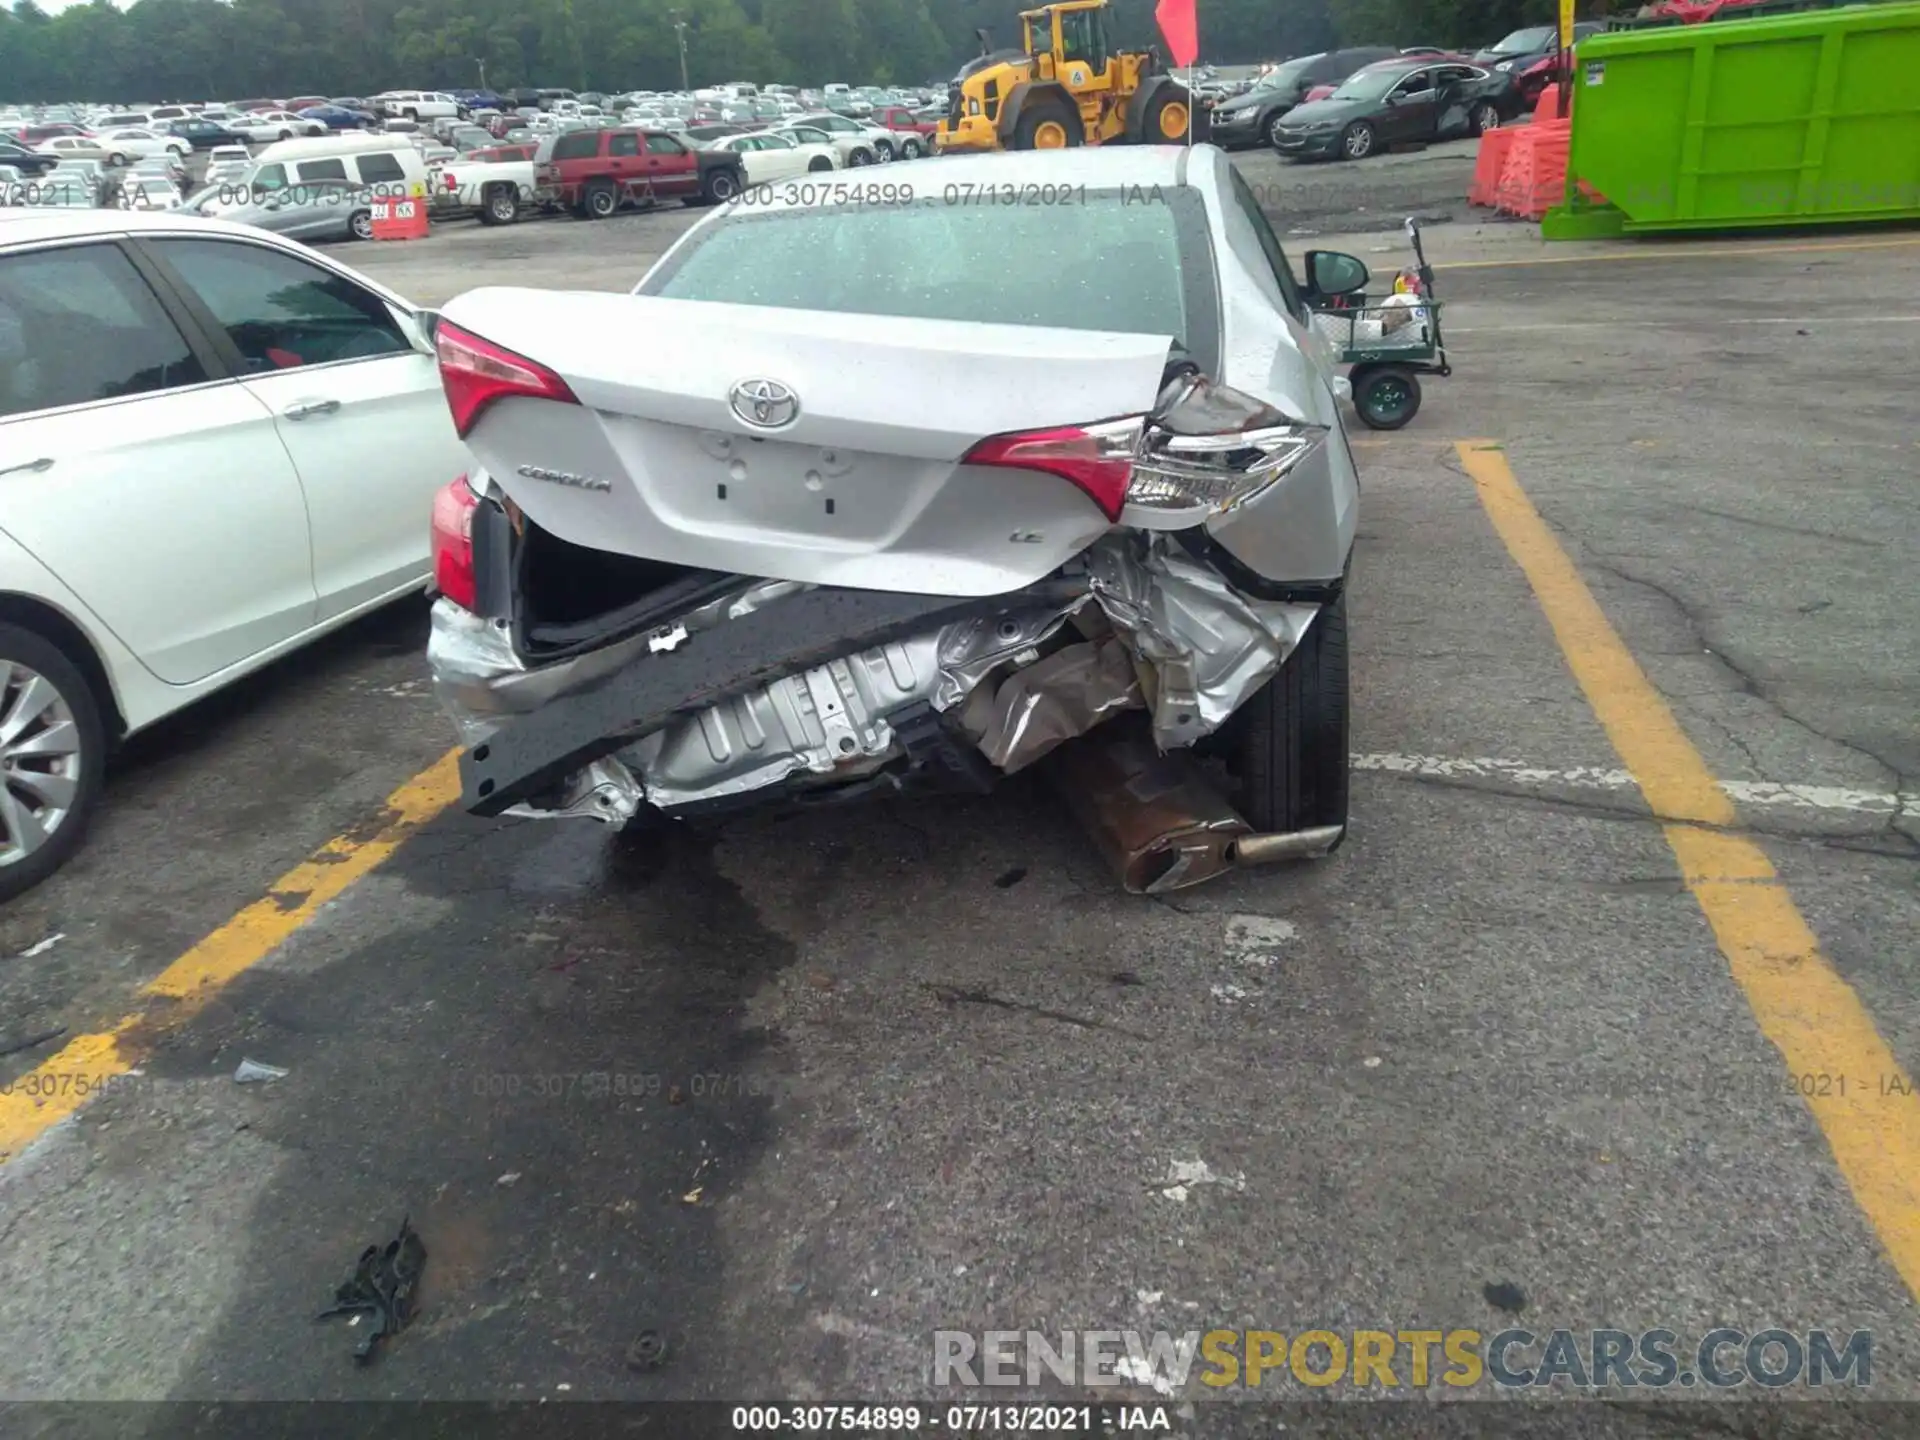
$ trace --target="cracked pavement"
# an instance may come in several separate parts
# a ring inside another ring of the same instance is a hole
[[[1632,792],[1371,771],[1354,774],[1352,837],[1329,862],[1241,875],[1160,901],[1125,897],[1042,786],[1018,780],[993,797],[739,821],[708,842],[619,841],[586,824],[489,823],[445,814],[157,1047],[142,1072],[0,1175],[0,1397],[831,1398],[924,1395],[934,1328],[1505,1327],[1487,1287],[1523,1288],[1530,1327],[1872,1329],[1877,1395],[1920,1396],[1920,1318],[1746,1004],[1655,823]],[[1454,454],[1457,438],[1492,437],[1716,777],[1913,793],[1920,774],[1920,452],[1911,324],[1863,322],[1912,308],[1920,247],[1701,256],[1677,244],[1618,261],[1446,270],[1477,251],[1474,226],[1431,230],[1457,370],[1398,435],[1357,434],[1365,490],[1352,602],[1356,752],[1509,758],[1561,770],[1619,763]],[[411,604],[365,622],[142,739],[120,765],[91,845],[64,875],[0,913],[0,955],[60,942],[0,966],[6,1038],[123,1014],[131,990],[450,746],[423,680],[424,611]],[[1920,1065],[1920,826],[1911,807],[1889,815],[1770,809],[1741,816],[1909,1074]],[[426,301],[499,276],[620,288],[666,217],[521,228],[351,258]],[[422,1318],[369,1373],[353,1367],[346,1332],[310,1322],[360,1252],[407,1213],[429,1247]],[[1155,1180],[1198,1163],[1245,1181],[1167,1195]],[[1699,1433],[1646,1406],[1617,1434]],[[636,1369],[627,1356],[643,1330],[666,1337],[665,1362]],[[235,1086],[242,1055],[289,1069],[284,1080]],[[1548,1433],[1586,1433],[1599,1407],[1557,1408]],[[1246,917],[1286,922],[1254,956]],[[582,1073],[624,1082],[589,1096]]]

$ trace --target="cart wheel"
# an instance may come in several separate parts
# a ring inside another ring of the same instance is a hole
[[[1419,410],[1422,397],[1421,387],[1414,373],[1403,366],[1387,365],[1371,368],[1352,380],[1355,408],[1362,421],[1371,428],[1385,430],[1399,429],[1405,426]]]

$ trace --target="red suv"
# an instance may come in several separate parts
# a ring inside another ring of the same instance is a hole
[[[534,185],[539,203],[567,207],[583,218],[604,219],[627,203],[650,204],[665,198],[679,198],[688,204],[725,202],[745,189],[745,173],[738,155],[698,150],[671,133],[628,127],[570,131],[543,139],[535,158]]]

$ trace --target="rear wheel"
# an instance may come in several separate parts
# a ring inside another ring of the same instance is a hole
[[[1492,102],[1482,101],[1475,105],[1470,115],[1471,132],[1477,136],[1499,126],[1501,118],[1497,107]]]
[[[618,195],[612,184],[605,181],[597,181],[589,184],[582,197],[582,211],[586,218],[599,220],[611,217],[618,208]]]
[[[916,138],[907,138],[901,142],[899,154],[901,159],[916,159],[922,154],[922,143]]]
[[[1083,142],[1079,117],[1067,106],[1056,101],[1041,101],[1023,112],[1016,126],[1015,148],[1022,150],[1042,150],[1077,147]]]
[[[884,140],[875,140],[876,155],[881,163],[887,163],[895,160],[895,151],[891,142]]]
[[[854,149],[847,158],[848,167],[858,167],[867,166],[876,162],[873,152],[868,148],[861,146]]]
[[[493,225],[513,224],[519,216],[520,203],[517,188],[510,185],[495,185],[486,194],[480,217],[483,223]]]
[[[1375,132],[1368,122],[1360,121],[1352,124],[1344,131],[1341,140],[1341,152],[1347,158],[1353,160],[1363,159],[1372,154],[1375,146]]]
[[[350,231],[354,239],[362,241],[371,241],[374,237],[373,222],[370,210],[360,210],[351,215],[349,223]]]
[[[722,204],[736,197],[742,191],[739,179],[733,171],[725,169],[716,169],[709,172],[702,182],[701,198],[711,204]]]
[[[123,168],[127,163],[126,155],[115,152],[108,155],[107,160],[108,166],[112,168]]]
[[[292,136],[292,131],[283,128],[278,133],[278,139],[281,141],[289,140]]]
[[[1192,121],[1190,107],[1185,93],[1169,86],[1161,89],[1149,103],[1143,117],[1141,139],[1145,143],[1184,144],[1187,140]]]
[[[1371,428],[1385,430],[1402,429],[1418,412],[1422,399],[1422,390],[1416,375],[1405,367],[1397,365],[1369,367],[1350,377],[1355,408],[1362,421]]]
[[[818,172],[829,171],[834,168],[833,163],[828,157],[822,155],[813,157],[809,162],[808,167],[809,172]]]
[[[74,662],[58,647],[35,632],[0,623],[0,737],[0,818],[0,902],[34,887],[61,867],[79,846],[99,793],[106,746],[99,708],[92,689]]]
[[[1265,127],[1268,140],[1271,147],[1278,150],[1283,134],[1284,112],[1276,112],[1267,122]]]
[[[1282,833],[1347,823],[1349,780],[1348,645],[1344,594],[1320,610],[1282,669],[1237,712],[1229,723],[1228,748],[1239,785],[1241,811],[1257,831]]]

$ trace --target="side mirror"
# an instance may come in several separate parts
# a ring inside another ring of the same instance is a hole
[[[1365,263],[1356,257],[1339,252],[1309,251],[1305,257],[1309,286],[1316,295],[1327,297],[1347,295],[1363,290],[1370,278],[1370,273]]]

